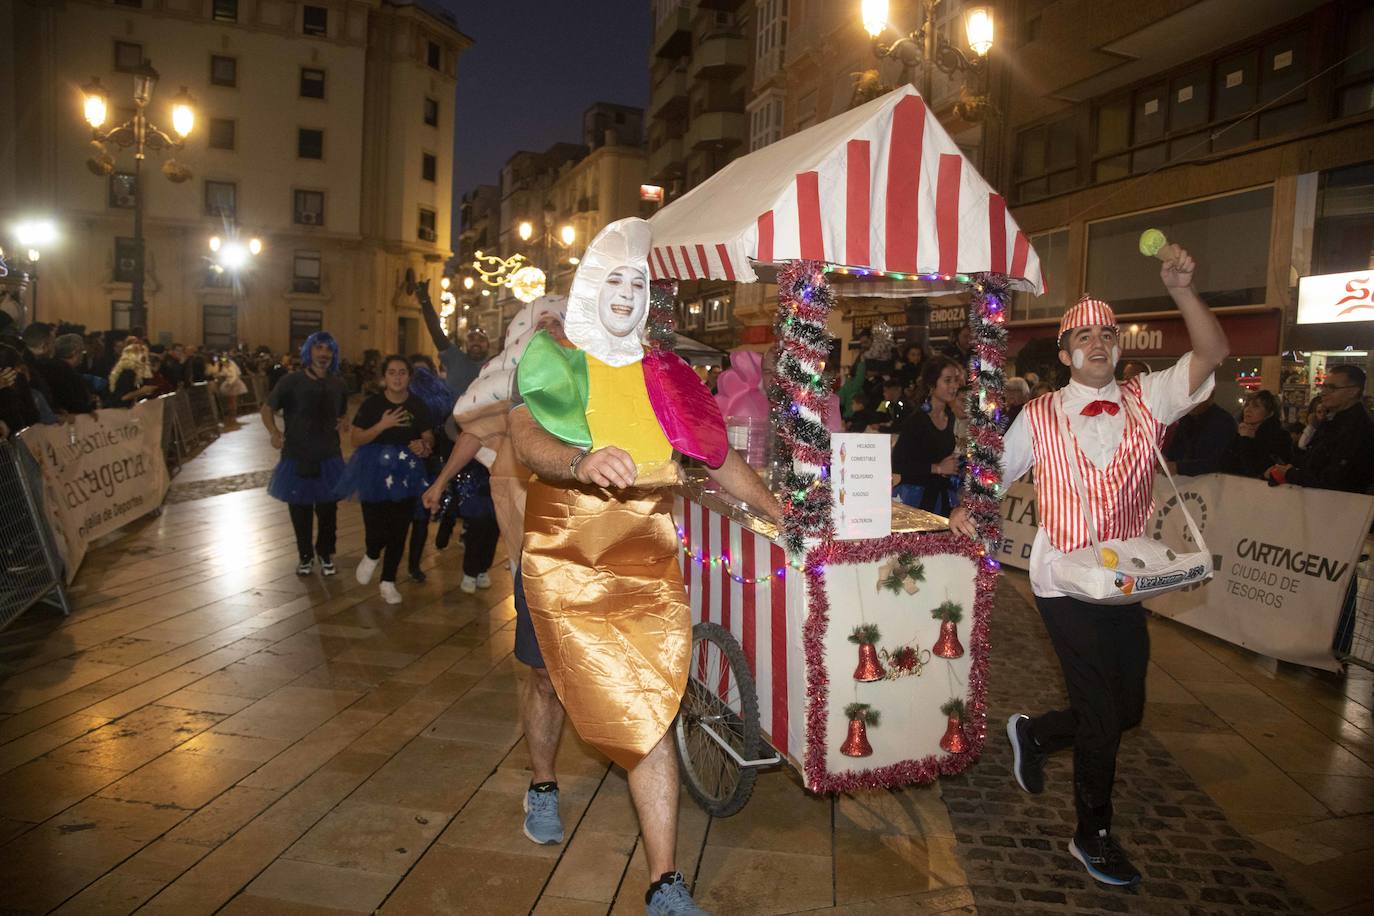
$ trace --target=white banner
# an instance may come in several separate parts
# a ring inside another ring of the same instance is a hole
[[[1213,552],[1214,578],[1205,584],[1152,598],[1150,610],[1269,657],[1330,670],[1338,669],[1330,648],[1337,622],[1368,529],[1374,516],[1374,496],[1289,486],[1272,488],[1262,481],[1228,475],[1208,475],[1196,478],[1176,477],[1181,495]],[[1019,482],[1012,485],[1001,504],[1007,540],[1000,558],[1003,563],[1027,570],[1036,527],[1034,487]],[[1170,545],[1191,545],[1176,498],[1162,476],[1156,478],[1156,510],[1146,532]]]
[[[161,444],[164,400],[155,398],[126,409],[99,410],[95,416],[78,415],[72,424],[30,427],[20,436],[41,469],[44,485],[44,506],[53,538],[63,556],[68,584],[72,581],[90,543],[161,506],[169,481]]]

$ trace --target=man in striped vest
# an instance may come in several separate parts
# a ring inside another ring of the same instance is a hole
[[[1059,326],[1060,361],[1071,370],[1067,388],[1029,402],[1005,435],[1005,480],[1013,482],[1033,467],[1040,523],[1030,558],[1030,584],[1065,678],[1070,707],[1031,717],[1017,712],[1007,721],[1018,785],[1036,795],[1044,789],[1043,761],[1053,752],[1073,747],[1077,830],[1068,847],[1097,882],[1132,887],[1141,876],[1111,836],[1113,782],[1121,733],[1141,722],[1150,643],[1142,605],[1101,606],[1069,597],[1054,588],[1050,565],[1064,554],[1091,545],[1084,512],[1091,512],[1099,539],[1140,537],[1153,510],[1151,492],[1156,462],[1151,436],[1157,444],[1166,427],[1212,394],[1214,370],[1227,354],[1227,341],[1219,324],[1192,286],[1194,261],[1179,248],[1161,267],[1162,281],[1186,323],[1192,350],[1166,371],[1138,375],[1119,385],[1113,374],[1120,355],[1118,325],[1109,304],[1086,296],[1066,312]],[[969,513],[958,508],[950,515],[953,530],[974,536]],[[1075,485],[1069,462],[1077,466],[1086,493]],[[1061,435],[1060,415],[1067,420],[1067,436]]]

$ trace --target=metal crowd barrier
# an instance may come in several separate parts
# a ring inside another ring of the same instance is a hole
[[[182,393],[188,397],[198,437],[203,444],[219,436],[219,420],[218,407],[208,382],[199,382],[185,388]]]
[[[1343,661],[1374,670],[1374,559],[1367,548],[1362,554],[1350,587],[1338,626],[1335,644],[1337,654]]]
[[[71,613],[63,576],[63,566],[43,513],[43,488],[38,469],[22,443],[11,441],[0,441],[0,630],[34,604],[45,601],[56,604],[66,614]]]

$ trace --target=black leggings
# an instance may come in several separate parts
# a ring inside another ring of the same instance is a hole
[[[405,547],[408,530],[414,514],[415,501],[413,497],[402,501],[361,503],[365,529],[366,556],[372,559],[382,558],[382,581],[395,582]]]
[[[464,539],[463,573],[474,577],[487,572],[491,567],[500,537],[499,527],[494,516],[463,518]]]
[[[305,561],[317,554],[322,558],[331,558],[336,548],[337,516],[337,502],[322,502],[313,504],[289,504],[288,508],[295,535],[300,558]],[[319,521],[318,536],[312,549],[312,521],[317,516]]]

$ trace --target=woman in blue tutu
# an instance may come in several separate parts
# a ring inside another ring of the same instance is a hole
[[[339,437],[346,429],[347,390],[339,371],[338,344],[327,331],[312,333],[300,350],[303,369],[289,373],[277,382],[260,412],[274,447],[282,451],[268,488],[269,495],[288,504],[298,549],[297,575],[310,576],[317,555],[323,576],[334,576],[337,520],[337,498],[334,493],[344,473]],[[285,433],[277,427],[275,412],[283,413]],[[312,546],[312,522],[318,517],[318,536]]]
[[[411,368],[406,357],[396,354],[385,357],[381,365],[382,391],[365,399],[354,416],[350,436],[355,450],[335,494],[340,498],[358,498],[364,517],[366,553],[355,571],[360,584],[369,584],[379,562],[383,565],[379,592],[388,604],[399,604],[402,599],[395,583],[417,499],[429,485],[425,462],[434,446],[429,410],[423,401],[409,392]]]

